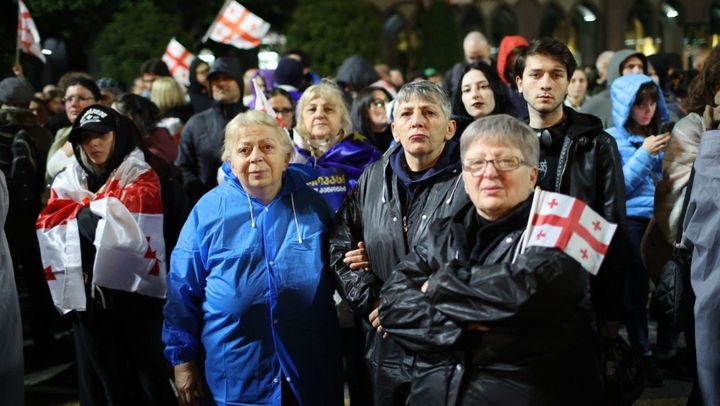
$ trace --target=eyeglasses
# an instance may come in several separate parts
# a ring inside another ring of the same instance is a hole
[[[371,103],[371,107],[380,109],[381,108],[385,108],[386,104],[386,102],[385,100],[377,99],[373,99]]]
[[[473,176],[480,176],[484,171],[488,163],[491,163],[497,172],[506,172],[516,170],[522,165],[531,166],[526,162],[517,157],[508,156],[490,160],[480,159],[466,159],[462,164],[464,171],[468,172]]]
[[[277,114],[286,115],[294,113],[292,108],[283,108],[281,109],[274,109],[274,110]]]
[[[81,102],[85,102],[90,101],[96,99],[93,97],[73,96],[68,96],[62,99],[63,103],[72,103],[76,101]]]

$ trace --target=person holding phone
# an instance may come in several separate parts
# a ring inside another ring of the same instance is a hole
[[[630,342],[633,348],[642,358],[645,369],[646,384],[651,387],[663,386],[663,376],[652,356],[648,335],[647,305],[649,277],[641,259],[640,250],[640,243],[653,213],[655,188],[662,175],[662,163],[665,149],[670,140],[669,131],[660,132],[661,124],[669,118],[661,88],[649,76],[638,74],[629,74],[616,79],[611,86],[612,114],[615,126],[606,131],[616,139],[622,161],[626,192],[627,228],[631,256],[625,298],[628,314],[625,322]]]

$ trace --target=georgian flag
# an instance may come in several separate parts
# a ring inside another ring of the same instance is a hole
[[[588,271],[594,275],[598,272],[617,227],[617,225],[607,221],[580,200],[563,194],[544,191],[536,188],[528,226],[525,232],[525,240],[524,247],[533,246],[554,247],[561,250],[576,260]]]
[[[195,56],[191,53],[180,43],[173,37],[169,43],[162,58],[168,67],[170,73],[177,81],[185,86],[189,85],[190,66],[195,58]]]
[[[269,32],[270,25],[259,17],[251,12],[234,0],[228,0],[223,7],[215,20],[203,38],[203,43],[209,38],[217,42],[232,45],[240,49],[249,49],[257,47],[261,44],[261,39]]]
[[[52,185],[50,200],[39,216],[36,226],[44,270],[55,305],[61,313],[86,310],[86,301],[80,251],[80,236],[76,217],[82,208],[87,207],[100,218],[95,235],[96,254],[94,263],[92,285],[137,293],[163,299],[166,295],[165,250],[163,235],[163,219],[159,180],[156,174],[142,158],[142,153],[136,148],[114,172],[98,193],[93,193],[85,189],[82,179],[82,170],[76,162],[59,174]]]
[[[22,0],[18,0],[18,15],[17,38],[17,45],[19,49],[26,53],[34,56],[41,60],[44,63],[46,63],[46,59],[42,52],[42,49],[40,45],[40,36],[28,9]]]

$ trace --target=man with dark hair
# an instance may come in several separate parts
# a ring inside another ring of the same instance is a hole
[[[227,123],[238,114],[247,110],[242,103],[243,87],[243,72],[238,59],[231,57],[220,57],[213,62],[208,75],[208,81],[209,91],[213,99],[212,107],[191,117],[183,129],[180,142],[180,151],[176,164],[181,171],[184,189],[192,206],[205,193],[217,185],[217,171],[221,164],[220,158],[224,139],[224,129]]]
[[[141,65],[140,72],[143,82],[143,92],[142,96],[149,98],[154,80],[160,77],[167,77],[171,75],[167,66],[166,63],[159,58],[152,58],[147,60]]]
[[[600,120],[596,117],[575,112],[572,108],[564,106],[569,80],[576,66],[572,53],[562,42],[547,38],[531,42],[523,57],[516,61],[516,80],[518,88],[528,105],[529,123],[540,139],[541,152],[539,164],[538,184],[542,189],[562,193],[581,199],[609,221],[618,224],[619,230],[613,239],[607,256],[597,276],[591,280],[593,305],[599,321],[604,322],[610,336],[614,336],[625,313],[623,300],[624,282],[624,265],[622,259],[622,243],[624,239],[625,207],[625,191],[621,160],[614,138],[604,132]]]
[[[594,115],[601,119],[604,128],[609,128],[614,126],[612,115],[612,106],[610,90],[613,81],[621,76],[632,73],[647,74],[648,70],[647,58],[640,52],[625,49],[615,52],[609,60],[607,72],[607,84],[604,90],[589,98],[584,104],[580,110],[584,113]]]
[[[392,125],[393,136],[398,144],[384,155],[382,159],[367,168],[336,215],[336,225],[330,236],[330,261],[338,281],[338,290],[356,315],[362,319],[366,340],[365,356],[371,378],[374,405],[405,405],[409,395],[412,378],[410,370],[416,360],[395,341],[378,335],[368,321],[370,315],[377,315],[381,287],[396,266],[427,232],[429,224],[435,219],[447,216],[468,201],[459,179],[460,168],[458,143],[452,139],[456,123],[450,119],[450,103],[444,91],[438,86],[427,81],[417,81],[403,85],[396,99],[396,118]]]

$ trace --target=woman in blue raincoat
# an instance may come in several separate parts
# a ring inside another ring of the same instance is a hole
[[[191,212],[172,255],[163,336],[166,357],[174,365],[176,385],[184,400],[190,404],[215,403],[219,405],[342,405],[341,367],[338,349],[338,328],[332,296],[332,285],[323,254],[332,213],[322,197],[305,184],[312,178],[305,167],[289,165],[293,149],[291,141],[273,118],[260,111],[249,111],[234,118],[226,128],[224,159],[225,182],[203,196]],[[202,376],[206,379],[208,392],[203,389]]]
[[[612,110],[613,119],[616,126],[607,130],[616,140],[622,160],[626,192],[627,228],[632,254],[628,268],[630,272],[626,288],[626,304],[629,310],[626,325],[630,342],[636,352],[642,357],[648,386],[662,386],[662,375],[652,356],[648,335],[647,306],[649,277],[640,257],[640,243],[653,213],[655,188],[662,175],[662,163],[665,149],[670,139],[669,133],[660,131],[661,125],[669,119],[662,91],[656,83],[648,76],[640,74],[628,74],[620,77],[614,81],[611,88]]]

